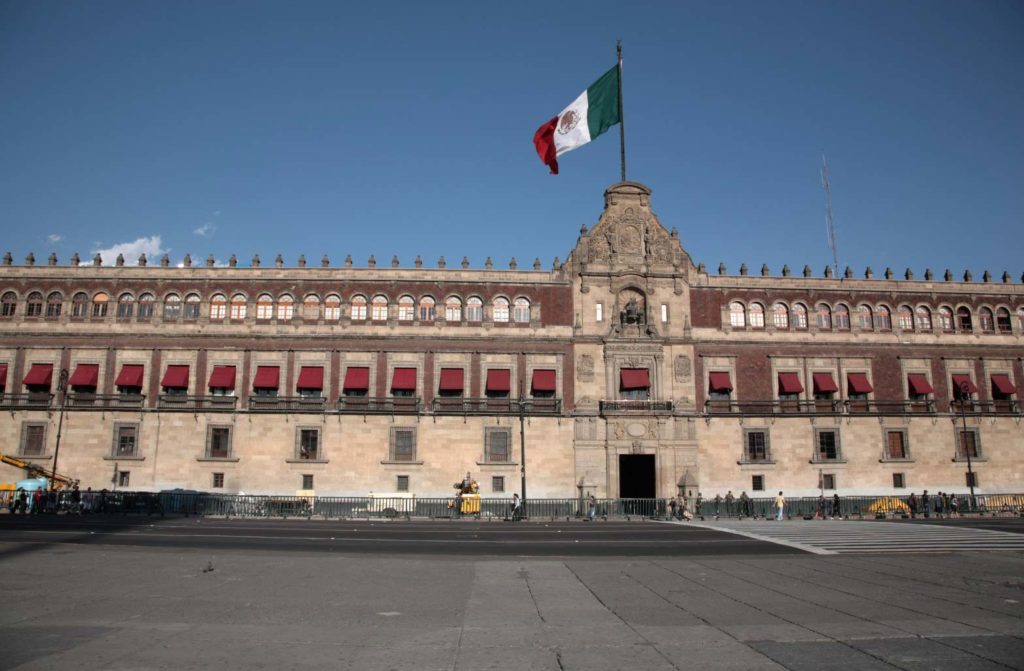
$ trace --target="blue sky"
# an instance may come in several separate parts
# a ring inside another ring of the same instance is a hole
[[[301,253],[314,264],[325,253],[339,266],[347,253],[361,267],[372,253],[382,265],[397,255],[405,267],[418,255],[430,266],[442,255],[454,266],[465,255],[476,268],[490,255],[500,268],[514,255],[522,267],[539,256],[545,268],[573,248],[581,225],[592,226],[602,210],[604,189],[619,179],[617,129],[560,159],[561,175],[551,177],[532,149],[532,134],[615,62],[615,39],[623,39],[628,178],[653,188],[653,208],[667,228],[676,227],[695,262],[729,266],[812,267],[818,275],[830,261],[819,172],[823,150],[828,156],[840,266],[916,271],[1010,271],[1019,282],[1024,258],[1024,3],[1014,1],[782,2],[602,2],[577,4],[460,2],[0,1],[0,251],[61,258],[124,246],[132,262],[139,251],[225,260],[234,252],[245,266],[256,252],[267,262],[280,252],[291,266]]]

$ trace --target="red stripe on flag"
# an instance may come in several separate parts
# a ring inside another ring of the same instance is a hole
[[[556,149],[554,138],[554,133],[558,123],[558,117],[556,116],[541,126],[536,132],[534,136],[534,144],[537,152],[543,163],[549,166],[551,174],[558,174],[558,167]]]

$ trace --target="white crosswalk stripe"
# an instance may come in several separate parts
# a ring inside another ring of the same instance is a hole
[[[869,521],[834,520],[822,521],[789,520],[780,522],[757,520],[720,520],[682,523],[727,532],[794,547],[819,554],[934,552],[939,551],[984,551],[999,550],[1024,551],[1024,534],[957,526]]]

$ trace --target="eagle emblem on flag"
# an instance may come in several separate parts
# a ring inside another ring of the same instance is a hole
[[[570,132],[575,129],[579,122],[581,117],[579,113],[571,109],[564,113],[558,123],[558,132],[563,135]]]

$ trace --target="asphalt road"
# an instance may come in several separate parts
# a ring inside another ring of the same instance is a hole
[[[236,550],[265,550],[364,554],[499,557],[664,557],[801,554],[797,549],[704,528],[647,521],[546,522],[456,521],[331,521],[298,519],[276,520],[99,516],[22,516],[0,515],[0,538],[7,543],[0,550],[0,554],[29,551],[34,547],[69,544]]]

